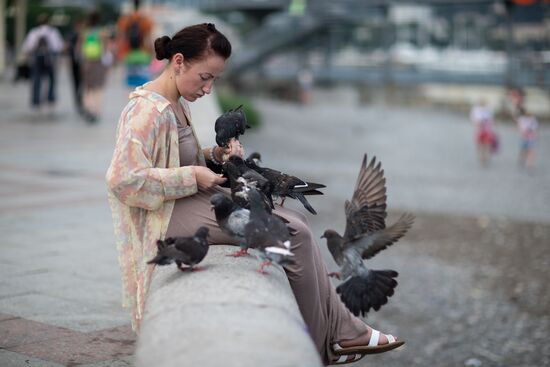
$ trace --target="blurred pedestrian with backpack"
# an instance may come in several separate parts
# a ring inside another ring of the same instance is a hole
[[[56,99],[57,56],[63,50],[64,42],[58,29],[48,24],[49,19],[47,14],[42,13],[38,16],[37,21],[38,25],[30,30],[22,44],[22,51],[29,62],[31,75],[31,105],[36,111],[52,113],[55,105]],[[43,99],[42,82],[45,77],[49,83],[47,91],[47,95]]]
[[[149,65],[153,59],[152,54],[153,50],[151,36],[154,23],[150,17],[140,11],[140,0],[134,0],[134,11],[121,17],[117,23],[119,44],[118,45],[118,58],[125,63],[127,75],[127,83],[129,87],[135,87],[143,84],[151,79]]]
[[[100,26],[100,15],[96,10],[88,15],[87,27],[83,30],[81,40],[81,47],[83,86],[83,102],[82,115],[88,122],[93,123],[97,121],[101,112],[104,87],[109,66],[112,64],[112,54],[108,47],[109,43],[109,39],[108,32]]]

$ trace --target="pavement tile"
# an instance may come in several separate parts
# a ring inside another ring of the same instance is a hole
[[[12,319],[7,318],[0,322],[0,347],[10,349],[31,343],[63,337],[72,337],[78,333],[70,330],[34,321],[12,316]],[[1,315],[7,317],[6,313]]]
[[[127,324],[108,329],[106,329],[88,333],[90,336],[102,339],[105,339],[121,341],[135,342],[137,338],[136,334],[131,328],[131,324]]]
[[[42,359],[56,362],[70,366],[103,361],[133,354],[134,350],[134,341],[125,339],[119,340],[113,338],[101,337],[95,334],[74,332],[73,334],[29,344],[21,345],[10,349],[14,351]]]
[[[133,366],[133,355],[131,356],[127,356],[109,360],[88,364],[79,365],[79,367],[129,367]]]
[[[15,316],[8,314],[0,313],[0,322],[7,320],[9,320],[17,318],[17,316]]]
[[[54,362],[41,360],[41,359],[29,357],[29,356],[14,352],[6,350],[0,349],[0,361],[2,367],[19,367],[23,366],[34,367],[65,367],[62,365]],[[112,365],[115,366],[125,366],[123,365]]]

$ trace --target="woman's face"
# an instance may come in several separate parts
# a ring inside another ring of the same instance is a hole
[[[225,67],[226,60],[215,54],[211,54],[204,59],[192,63],[186,62],[181,54],[177,54],[175,59],[176,75],[175,79],[178,91],[181,96],[188,101],[192,102],[201,97],[211,92],[214,81],[218,79]]]

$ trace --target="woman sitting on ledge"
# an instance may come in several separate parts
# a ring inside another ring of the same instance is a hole
[[[210,197],[219,192],[229,195],[229,190],[218,186],[227,180],[206,167],[206,159],[221,162],[224,156],[245,154],[238,140],[225,149],[218,147],[201,149],[192,125],[187,102],[192,102],[211,92],[215,80],[220,76],[231,53],[231,43],[211,24],[199,24],[183,28],[172,37],[164,36],[155,40],[156,59],[168,59],[169,63],[160,76],[131,93],[130,98],[119,119],[115,149],[111,164],[106,175],[125,292],[125,305],[131,309],[133,329],[137,331],[141,322],[153,267],[145,263],[156,254],[156,240],[171,236],[190,236],[202,225],[210,229],[210,244],[236,244],[234,240],[221,231],[211,210]],[[389,335],[379,333],[351,314],[341,301],[327,275],[327,269],[304,214],[276,205],[275,213],[286,218],[298,234],[292,238],[291,250],[297,261],[285,269],[288,279],[309,332],[325,364],[348,363],[358,360],[366,354],[380,353],[397,347],[402,344]]]

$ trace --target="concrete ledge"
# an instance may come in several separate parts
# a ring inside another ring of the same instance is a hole
[[[309,336],[284,271],[278,266],[269,267],[265,276],[255,271],[260,262],[254,255],[236,259],[224,256],[236,250],[236,246],[211,246],[207,256],[201,265],[206,270],[195,272],[181,272],[174,266],[156,268],[148,297],[144,319],[138,340],[134,364],[138,367],[222,366],[226,367],[267,366],[323,366],[319,355]]]

